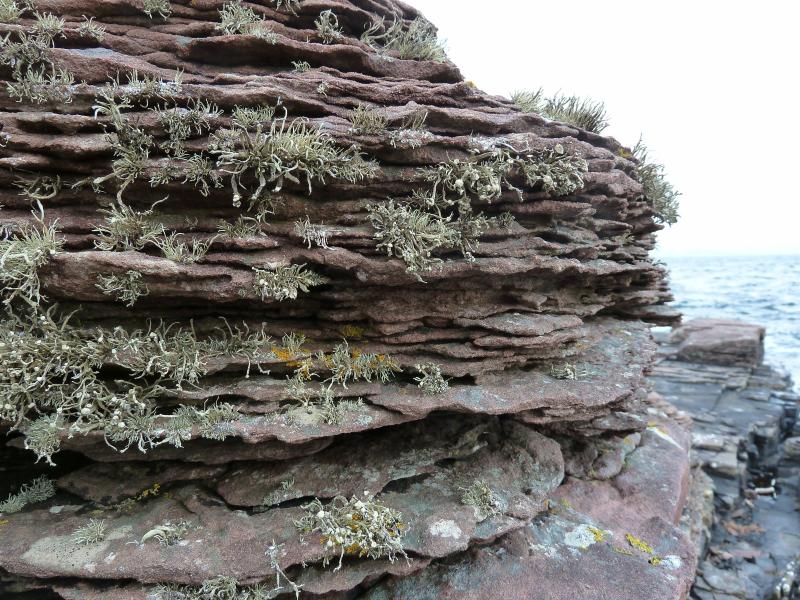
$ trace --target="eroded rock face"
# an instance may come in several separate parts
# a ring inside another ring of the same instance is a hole
[[[270,598],[274,597],[375,598],[683,598],[695,566],[690,540],[676,528],[688,486],[687,434],[648,394],[647,373],[655,351],[646,323],[673,320],[663,271],[647,257],[657,225],[627,150],[614,140],[518,111],[509,101],[480,92],[442,54],[433,29],[413,8],[393,0],[274,0],[258,3],[37,1],[34,10],[17,3],[2,31],[7,88],[0,98],[0,198],[3,233],[0,272],[6,309],[2,323],[1,423],[23,434],[8,440],[8,453],[26,447],[59,464],[56,496],[7,509],[0,524],[0,567],[17,589],[47,590],[62,598]],[[368,524],[373,538],[345,544],[325,527],[330,512],[347,501],[347,535],[377,514],[387,521]],[[103,535],[86,544],[74,535],[94,519],[105,521]],[[384,22],[363,40],[364,28]],[[209,591],[225,583],[228,596]]]

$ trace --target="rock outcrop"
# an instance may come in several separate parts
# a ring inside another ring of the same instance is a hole
[[[795,534],[800,527],[797,499],[800,486],[800,463],[797,452],[798,400],[790,376],[762,363],[764,328],[740,322],[703,319],[691,321],[673,329],[660,346],[660,358],[652,374],[653,387],[670,403],[689,414],[694,422],[691,443],[695,501],[689,502],[683,523],[696,541],[702,559],[691,597],[701,600],[766,598],[789,599],[800,597],[796,558],[800,553],[800,542]]]
[[[671,407],[649,395],[646,375],[656,351],[647,323],[673,321],[663,269],[648,258],[659,223],[638,179],[632,153],[612,139],[518,111],[510,101],[480,92],[445,57],[432,28],[414,9],[393,0],[275,0],[260,3],[42,0],[2,4],[4,94],[0,100],[0,199],[3,228],[0,268],[6,310],[1,329],[0,420],[12,434],[4,448],[10,498],[0,506],[0,564],[6,589],[57,598],[510,598],[685,598],[696,568],[693,540],[678,526],[689,491],[689,435]]]

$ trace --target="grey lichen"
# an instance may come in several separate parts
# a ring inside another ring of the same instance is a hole
[[[218,167],[231,176],[234,206],[240,204],[243,193],[247,192],[246,179],[254,179],[259,185],[249,194],[252,200],[263,198],[267,191],[267,187],[274,184],[273,192],[280,191],[287,180],[299,184],[304,179],[310,194],[314,180],[324,183],[327,178],[354,183],[376,175],[377,165],[364,159],[355,147],[344,149],[338,148],[329,135],[311,126],[306,119],[289,120],[284,109],[284,115],[271,121],[268,128],[259,123],[251,133],[242,124],[234,121],[232,125],[237,143],[214,146],[210,152],[216,155]]]
[[[143,0],[143,5],[142,10],[150,19],[154,19],[154,15],[158,15],[165,20],[171,15],[171,6],[169,0]]]
[[[241,0],[233,0],[226,3],[219,9],[220,23],[216,25],[216,29],[227,35],[249,35],[257,37],[271,44],[277,44],[277,36],[272,30],[267,20],[248,7],[243,5]]]
[[[361,105],[360,105],[351,111],[348,117],[352,125],[351,131],[358,135],[375,135],[383,133],[386,129],[388,125],[388,120],[381,110]]]
[[[101,25],[95,22],[93,17],[88,18],[84,15],[82,23],[78,26],[77,31],[80,36],[92,38],[98,42],[102,42],[105,35],[105,28]]]
[[[489,218],[474,211],[473,202],[490,204],[502,197],[505,189],[514,192],[520,201],[524,200],[524,191],[511,183],[511,177],[523,178],[529,188],[559,195],[571,194],[583,186],[583,174],[589,169],[586,161],[579,156],[567,154],[562,146],[556,145],[553,149],[517,151],[509,147],[494,147],[483,151],[475,150],[467,160],[455,159],[419,171],[421,178],[432,185],[428,191],[415,190],[410,202],[401,203],[391,199],[384,203],[367,206],[379,249],[404,261],[409,272],[421,280],[423,274],[443,262],[433,253],[442,250],[459,250],[467,260],[474,260],[473,253],[479,246],[479,238],[492,227],[509,227],[508,215]]]
[[[320,13],[314,24],[316,28],[318,37],[326,44],[331,44],[343,39],[343,32],[339,24],[338,17],[334,14],[332,10],[328,9]]]
[[[28,505],[43,501],[48,499],[55,495],[55,487],[52,481],[45,476],[40,476],[28,483],[22,485],[19,491],[15,494],[10,494],[4,501],[0,502],[0,513],[5,514],[10,514],[19,512]]]
[[[270,0],[275,4],[277,10],[286,10],[296,15],[299,8],[302,0]]]
[[[476,517],[481,521],[494,516],[501,512],[501,501],[499,496],[482,480],[478,480],[467,487],[459,488],[462,493],[461,499],[462,503],[475,509]]]
[[[636,170],[637,177],[644,187],[644,196],[655,211],[657,220],[671,225],[677,223],[679,216],[679,203],[678,198],[681,194],[676,190],[666,178],[664,166],[649,159],[647,147],[640,138],[634,149],[633,153],[638,162]]]
[[[254,269],[254,289],[262,300],[273,299],[278,301],[295,300],[300,292],[308,293],[312,287],[325,284],[328,280],[312,271],[306,270],[304,265],[279,266],[273,270]]]
[[[119,251],[140,250],[149,244],[154,244],[164,232],[163,225],[156,220],[154,213],[154,208],[159,202],[154,203],[150,208],[144,211],[137,211],[121,200],[99,211],[105,215],[105,222],[94,229],[97,237],[94,243],[97,249],[105,251]]]
[[[58,235],[55,222],[46,223],[43,209],[39,203],[39,212],[33,212],[34,224],[25,226],[18,231],[0,240],[0,282],[3,288],[0,292],[0,296],[7,307],[17,298],[31,306],[38,306],[41,300],[40,282],[38,272],[62,247],[63,241]]]
[[[591,374],[588,370],[570,363],[564,363],[560,365],[550,365],[550,376],[556,379],[573,381],[581,379]]]
[[[400,128],[390,132],[389,139],[389,144],[395,148],[407,148],[412,149],[421,147],[425,143],[431,140],[433,136],[426,128],[426,124],[428,112],[424,110],[419,110],[405,118]]]
[[[339,553],[339,562],[335,570],[341,569],[344,556],[368,557],[374,560],[386,558],[393,563],[400,555],[408,560],[402,541],[408,526],[401,513],[385,505],[367,491],[361,498],[353,496],[349,500],[341,495],[336,497],[326,506],[318,498],[303,506],[306,514],[294,524],[303,535],[318,534],[320,542],[326,550]],[[330,563],[330,555],[323,558],[323,567]]]
[[[175,262],[186,264],[193,264],[202,261],[216,238],[216,236],[206,241],[200,241],[196,239],[192,239],[191,243],[184,242],[183,234],[172,232],[163,234],[154,240],[153,244],[162,251],[164,257]]]
[[[0,64],[11,69],[11,81],[6,83],[8,95],[18,102],[28,101],[39,104],[53,102],[68,103],[72,101],[72,86],[75,80],[71,73],[55,65],[52,53],[56,38],[64,37],[65,24],[64,20],[50,13],[33,12],[33,24],[28,27],[22,27],[9,32],[0,37]],[[9,17],[9,21],[19,20],[26,12],[33,11],[33,4],[27,1],[13,2],[6,0],[0,8],[0,12]]]
[[[303,73],[307,72],[311,70],[311,64],[307,61],[292,61],[293,70],[297,73]]]
[[[180,521],[176,523],[166,522],[153,528],[143,535],[139,543],[141,545],[145,544],[148,540],[153,539],[163,546],[172,546],[177,544],[182,541],[191,528],[191,524],[186,521]]]
[[[424,364],[417,364],[414,368],[421,374],[413,379],[418,385],[425,395],[433,396],[441,394],[445,392],[449,389],[449,382],[442,376],[441,367],[433,363],[426,363]]]
[[[149,289],[147,285],[141,281],[142,277],[141,273],[135,270],[129,270],[121,275],[100,275],[96,286],[106,295],[112,296],[129,307],[132,307],[139,298],[145,296],[149,293]]]
[[[546,97],[542,89],[534,91],[519,91],[512,94],[512,101],[524,112],[538,113],[554,121],[560,121],[596,133],[600,133],[608,126],[608,122],[604,104],[593,100],[572,95],[557,94],[551,97]]]
[[[402,59],[413,60],[426,60],[444,63],[447,59],[443,44],[438,39],[435,27],[428,21],[421,17],[407,23],[398,18],[388,25],[382,20],[370,24],[360,39],[375,49],[382,52],[390,52]]]
[[[62,188],[62,182],[60,176],[39,176],[32,178],[19,177],[14,183],[15,187],[20,189],[20,195],[34,201],[43,201],[55,198],[60,192]]]
[[[322,225],[312,224],[308,216],[303,220],[299,220],[295,222],[294,227],[295,234],[302,239],[309,249],[315,246],[326,249],[329,249],[328,242],[329,231]]]
[[[107,525],[106,520],[90,519],[88,523],[76,529],[72,535],[73,542],[78,545],[93,545],[103,541],[106,537],[107,531]]]

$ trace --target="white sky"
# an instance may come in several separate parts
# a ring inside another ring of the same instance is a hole
[[[439,27],[441,37],[447,40],[448,54],[468,78],[488,92],[508,96],[513,90],[545,88],[546,93],[561,91],[604,101],[612,124],[605,132],[631,147],[642,133],[653,157],[666,166],[669,179],[681,193],[681,222],[659,235],[660,255],[751,254],[800,253],[800,195],[798,191],[800,127],[799,71],[800,47],[800,3],[793,0],[670,0],[407,0]]]

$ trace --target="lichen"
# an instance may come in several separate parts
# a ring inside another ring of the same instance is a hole
[[[316,28],[318,37],[326,44],[331,44],[340,40],[343,38],[343,32],[339,24],[338,17],[334,14],[332,10],[328,9],[320,13],[314,24]]]
[[[328,280],[312,271],[307,270],[304,265],[277,266],[274,270],[254,269],[254,289],[263,301],[270,299],[281,301],[297,299],[300,292],[308,293],[310,288],[325,284]]]
[[[78,528],[73,532],[72,537],[75,544],[80,545],[91,545],[96,544],[104,540],[106,536],[107,525],[105,520],[90,519],[88,523]]]
[[[679,203],[678,198],[681,194],[667,181],[664,166],[654,162],[649,159],[647,147],[640,138],[634,149],[633,153],[638,162],[636,169],[637,177],[644,187],[644,196],[655,212],[657,220],[670,225],[677,223],[679,216]]]
[[[38,306],[42,299],[38,270],[48,262],[61,249],[63,242],[56,230],[56,222],[46,223],[43,209],[39,203],[39,212],[32,211],[34,224],[25,226],[14,234],[0,240],[0,282],[3,288],[0,294],[6,307],[10,307],[15,300],[19,300],[33,307]]]
[[[145,296],[149,293],[149,289],[146,284],[141,281],[142,274],[135,270],[129,270],[121,275],[100,275],[96,286],[106,295],[113,296],[128,307],[132,307],[139,298]]]
[[[172,546],[177,544],[184,538],[191,528],[191,524],[186,521],[180,521],[176,523],[166,522],[150,530],[143,535],[139,543],[142,545],[151,539],[155,539],[161,546]]]
[[[549,119],[563,122],[596,133],[602,132],[608,125],[604,103],[572,95],[557,94],[551,97],[545,97],[543,89],[532,91],[520,91],[512,94],[512,100],[522,111],[541,114]]]
[[[143,12],[152,20],[156,14],[165,20],[171,15],[171,6],[169,0],[143,0]]]
[[[378,109],[360,105],[351,111],[348,117],[352,125],[351,131],[358,135],[375,135],[383,133],[386,129],[388,125],[388,120],[384,114]]]
[[[243,5],[241,0],[233,0],[226,3],[219,9],[220,21],[215,28],[225,35],[249,35],[257,37],[271,44],[277,44],[277,36],[272,30],[267,20],[248,7]]]
[[[401,59],[443,62],[447,60],[444,46],[438,39],[435,27],[428,21],[420,17],[408,23],[398,19],[387,25],[384,20],[377,21],[369,25],[360,39],[377,51],[384,52],[390,52]]]
[[[55,487],[52,481],[45,476],[40,476],[28,483],[22,485],[19,491],[15,494],[10,494],[4,501],[0,502],[0,513],[5,514],[11,514],[19,512],[30,504],[41,502],[50,498],[55,495]]]
[[[285,110],[284,115],[271,121],[268,129],[259,122],[252,133],[241,123],[234,120],[231,126],[238,142],[231,144],[219,144],[211,147],[211,153],[217,156],[217,166],[231,176],[234,206],[240,204],[242,196],[247,190],[246,179],[251,178],[258,182],[258,186],[250,194],[251,200],[263,198],[268,186],[274,185],[273,192],[280,191],[287,180],[299,184],[303,177],[311,194],[313,181],[325,182],[326,178],[348,181],[354,183],[375,175],[378,167],[373,163],[365,160],[354,146],[344,150],[337,147],[330,136],[311,126],[306,119],[296,119],[289,121]]]
[[[449,388],[449,382],[442,376],[441,367],[433,363],[426,363],[424,364],[417,364],[414,368],[421,374],[413,379],[418,385],[425,395],[432,396],[438,395],[446,392]]]
[[[501,511],[502,502],[499,496],[482,480],[478,480],[467,487],[459,488],[462,493],[461,500],[462,504],[473,507],[477,518],[481,521],[499,514]]]
[[[302,507],[307,513],[294,524],[303,535],[314,533],[319,535],[320,542],[326,550],[339,552],[339,563],[335,570],[340,570],[344,556],[370,557],[374,560],[385,558],[394,563],[399,554],[409,560],[401,543],[407,527],[400,512],[386,506],[367,491],[362,498],[337,496],[325,506],[318,498]],[[329,565],[330,557],[326,556],[323,560],[323,566]]]

